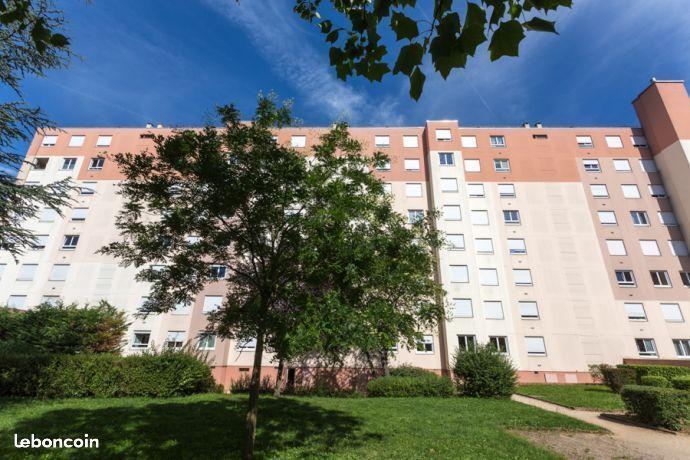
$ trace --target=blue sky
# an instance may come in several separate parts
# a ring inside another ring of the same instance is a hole
[[[294,98],[295,115],[309,125],[326,125],[336,119],[346,119],[355,125],[422,125],[426,119],[458,119],[461,125],[516,125],[525,121],[540,121],[547,125],[638,125],[630,103],[654,75],[661,79],[690,79],[690,11],[687,0],[575,0],[574,9],[561,11],[556,17],[560,35],[530,33],[523,44],[520,57],[490,63],[484,49],[468,63],[469,70],[457,72],[444,81],[427,68],[428,81],[420,103],[409,100],[407,80],[391,75],[380,85],[357,79],[340,82],[328,65],[328,48],[319,33],[291,12],[292,0],[207,0],[93,0],[57,1],[69,20],[67,32],[79,57],[65,70],[51,71],[45,79],[28,78],[22,87],[29,103],[41,106],[52,120],[63,126],[142,126],[148,121],[173,126],[198,125],[208,120],[215,104],[235,102],[246,115],[252,112],[257,92],[274,90],[282,98]]]

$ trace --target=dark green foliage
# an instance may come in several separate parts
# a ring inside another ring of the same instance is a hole
[[[441,377],[433,374],[422,376],[413,376],[399,377],[395,376],[381,377],[376,378],[370,381],[367,386],[367,394],[371,397],[414,397],[418,396],[435,397],[446,397],[454,395],[454,386],[452,381],[447,377]]]
[[[56,305],[42,304],[26,311],[19,311],[0,307],[0,343],[4,343],[18,349],[30,349],[59,354],[90,353],[119,353],[127,326],[125,313],[105,301],[101,301],[97,305],[80,307],[75,304],[65,305]]]
[[[396,367],[390,368],[389,373],[390,376],[401,377],[424,377],[430,375],[435,375],[434,373],[428,370],[418,367],[406,364],[404,364]]]
[[[629,413],[636,416],[642,422],[675,430],[681,430],[690,415],[690,396],[688,392],[669,388],[664,388],[634,385],[625,385],[621,391],[621,396]]]
[[[690,375],[690,368],[682,366],[654,365],[631,365],[621,364],[616,367],[620,369],[627,369],[633,371],[635,374],[636,383],[640,383],[643,376],[660,376],[670,381],[675,377],[680,376],[685,376]]]
[[[528,31],[556,33],[555,23],[539,16],[562,7],[571,7],[572,0],[535,1],[531,0],[483,0],[479,2],[455,2],[444,0],[436,0],[423,6],[414,1],[386,1],[354,0],[348,1],[296,0],[295,11],[302,19],[316,24],[330,47],[330,63],[339,78],[344,80],[352,75],[363,76],[371,81],[380,81],[384,75],[391,72],[390,63],[385,61],[390,50],[396,47],[382,43],[383,29],[388,28],[395,36],[396,41],[405,43],[398,52],[392,72],[407,75],[410,81],[410,94],[415,100],[420,97],[425,79],[422,69],[424,56],[429,55],[434,68],[445,80],[453,69],[464,68],[470,56],[474,56],[478,47],[489,40],[490,57],[492,61],[504,56],[517,56],[520,44]],[[329,3],[328,7],[320,8],[322,3]],[[329,17],[334,11],[337,18]]]
[[[234,380],[231,381],[230,388],[230,393],[246,393],[250,391],[251,379],[251,375],[247,373]],[[263,394],[271,394],[274,390],[274,384],[269,376],[264,376],[261,381],[259,392]]]
[[[47,367],[52,359],[50,354],[33,351],[25,351],[11,347],[0,345],[0,396],[36,396],[41,374],[41,370]]]
[[[640,378],[640,384],[644,386],[650,386],[657,387],[666,388],[670,386],[670,382],[664,377],[655,375],[645,375]]]
[[[683,390],[690,390],[690,375],[686,376],[682,376],[674,377],[671,380],[671,386],[676,389]]]
[[[609,365],[603,364],[598,367],[604,382],[613,392],[620,393],[621,389],[624,385],[633,384],[637,383],[635,370],[621,367],[613,367]]]
[[[477,345],[474,349],[464,350],[456,350],[453,367],[459,390],[463,394],[470,396],[487,397],[508,397],[516,391],[517,375],[509,357],[499,352],[492,345]]]

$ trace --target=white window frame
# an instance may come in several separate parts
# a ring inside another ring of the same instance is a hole
[[[306,148],[306,135],[291,135],[291,147],[294,148]]]
[[[649,192],[651,197],[656,198],[667,198],[667,193],[665,188],[664,185],[660,184],[649,184],[648,187]]]
[[[469,298],[453,298],[453,318],[473,318],[473,309],[472,300]]]
[[[640,356],[658,356],[658,354],[655,342],[653,338],[635,338],[636,348]],[[642,347],[639,346],[642,345]]]
[[[506,147],[506,143],[505,136],[503,135],[490,135],[490,143],[491,147],[496,148],[504,148]]]
[[[445,221],[462,221],[461,205],[442,205],[442,216]]]
[[[112,135],[99,135],[97,139],[96,146],[97,147],[110,147],[112,142]]]
[[[136,349],[148,349],[151,342],[151,330],[136,330],[133,331],[131,348]],[[146,341],[144,344],[143,342],[137,343],[137,335],[144,335],[148,336]]]
[[[543,336],[525,336],[525,341],[526,351],[528,356],[547,356],[547,350],[545,344],[545,340]]]
[[[665,226],[673,227],[678,226],[678,222],[674,213],[670,211],[659,211],[658,216],[660,223]]]
[[[477,148],[477,140],[476,136],[472,135],[464,135],[466,136],[461,136],[461,146],[464,148]]]
[[[511,171],[510,160],[506,158],[495,158],[497,159],[493,159],[494,170],[497,172],[509,172]]]
[[[624,305],[626,316],[629,321],[643,322],[647,322],[647,317],[645,308],[643,302],[625,302]]]
[[[389,147],[390,145],[390,136],[388,135],[375,135],[374,138],[374,142],[376,147]]]
[[[481,163],[479,159],[465,159],[463,160],[464,168],[465,172],[481,172]]]
[[[518,304],[520,314],[520,318],[524,320],[536,320],[540,319],[540,315],[537,301],[519,301]]]
[[[44,147],[52,147],[56,145],[58,139],[58,135],[44,135],[41,142],[41,146]]]
[[[672,286],[670,275],[667,270],[651,270],[649,271],[652,281],[654,288],[671,288]]]
[[[587,172],[601,172],[601,167],[598,159],[583,159],[583,169]]]
[[[650,226],[650,222],[649,217],[646,211],[638,211],[632,210],[634,211],[630,211],[631,220],[632,220],[634,226]],[[635,221],[637,216],[639,221],[645,220],[646,222],[644,223],[638,223]],[[641,217],[644,219],[639,219]]]
[[[452,140],[452,136],[451,129],[441,128],[439,129],[435,129],[435,137],[436,141],[447,142]]]
[[[635,184],[621,184],[621,188],[624,198],[629,199],[637,199],[641,198],[640,192],[638,186]]]
[[[606,244],[609,255],[614,256],[627,256],[627,251],[624,242],[624,240],[620,239],[606,239]]]
[[[102,170],[104,165],[105,159],[104,157],[97,156],[89,159],[88,171],[89,170]]]
[[[403,147],[406,148],[415,148],[419,147],[419,139],[417,135],[403,135]]]
[[[576,136],[576,142],[579,148],[593,148],[593,142],[591,136],[587,135],[578,135],[580,136]]]
[[[85,135],[72,135],[69,140],[68,147],[81,147],[84,145],[85,139]]]
[[[449,281],[452,283],[469,283],[469,270],[467,265],[457,265],[451,264],[453,265],[449,265]]]
[[[533,280],[531,272],[531,269],[517,268],[513,268],[512,271],[515,286],[533,286]]]
[[[446,233],[446,240],[448,244],[447,247],[450,250],[465,250],[465,241],[464,234],[450,234]]]
[[[417,340],[416,346],[415,348],[416,354],[430,355],[434,354],[434,341],[432,335],[423,335],[421,340]]]
[[[439,152],[438,154],[439,164],[440,166],[445,167],[453,166],[455,165],[455,161],[454,154],[451,152]],[[447,159],[450,159],[450,162],[447,162]]]
[[[504,223],[508,225],[517,225],[521,224],[521,218],[519,210],[504,210],[502,211]],[[517,218],[515,219],[512,217],[516,216]]]
[[[625,269],[614,270],[614,276],[616,280],[619,287],[636,287],[636,279],[633,270]],[[622,274],[624,278],[626,278],[629,273],[631,281],[626,280],[628,279],[622,281],[618,279],[618,273]]]
[[[502,301],[498,300],[484,300],[483,305],[484,319],[491,320],[501,320],[505,319],[504,310],[503,311]]]
[[[76,169],[77,161],[78,159],[75,157],[65,157],[64,159],[63,157],[63,162],[60,168],[61,171],[72,171]]]
[[[668,240],[668,243],[671,250],[672,255],[679,257],[684,257],[689,255],[688,248],[686,244],[683,240]]]
[[[466,184],[468,195],[470,198],[481,198],[485,197],[485,188],[483,183],[470,183]]]
[[[643,240],[639,240],[640,247],[641,251],[644,256],[661,256],[660,248],[657,241],[652,239],[645,239]]]
[[[660,303],[660,307],[662,312],[663,317],[666,322],[679,323],[684,322],[684,316],[680,307],[679,303],[668,302],[670,303]]]
[[[490,238],[474,238],[475,252],[478,254],[493,254],[494,252],[493,240]]]
[[[485,226],[490,225],[488,210],[470,210],[470,222],[474,225],[478,225]]]
[[[597,199],[602,198],[609,198],[609,194],[608,192],[607,185],[605,184],[590,184],[590,190],[592,197]]]
[[[501,183],[503,184],[498,184],[498,189],[500,198],[511,198],[516,197],[516,193],[515,184],[509,183]]]
[[[605,138],[606,143],[608,148],[613,148],[618,149],[623,148],[623,144],[622,139],[619,135],[606,135]]]
[[[456,178],[440,178],[440,191],[443,193],[457,193],[459,189],[458,188],[458,183]]]
[[[422,183],[405,183],[405,189],[406,197],[418,198],[423,196],[423,190]]]
[[[420,159],[416,158],[407,158],[405,159],[404,160],[404,167],[405,171],[417,171],[421,170],[421,164]]]
[[[499,282],[498,271],[496,268],[479,268],[479,281],[481,286],[499,286]]]

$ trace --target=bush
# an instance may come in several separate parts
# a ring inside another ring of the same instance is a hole
[[[418,367],[406,364],[404,364],[397,367],[390,368],[389,373],[390,376],[401,377],[424,377],[430,375],[437,375],[432,372],[428,370]]]
[[[630,365],[622,364],[617,366],[618,369],[629,369],[636,373],[636,383],[641,383],[641,378],[648,375],[653,376],[659,376],[663,377],[670,382],[675,377],[690,375],[690,368],[679,366],[657,365]]]
[[[665,378],[661,376],[653,375],[645,375],[640,378],[641,385],[645,386],[649,386],[665,388],[669,387],[670,385],[669,381]]]
[[[680,430],[690,415],[690,399],[687,392],[674,389],[634,385],[625,385],[621,391],[621,396],[629,413],[636,416],[642,422],[675,430]]]
[[[36,396],[42,369],[49,365],[51,358],[49,354],[33,351],[19,351],[7,350],[6,347],[0,347],[0,396]]]
[[[250,391],[251,379],[251,375],[248,373],[241,375],[237,380],[232,380],[230,384],[230,389],[231,393],[247,393]],[[265,394],[273,393],[274,389],[274,384],[269,376],[265,376],[261,379],[260,386],[260,393]]]
[[[634,369],[619,367],[613,367],[602,363],[599,368],[601,374],[605,385],[607,386],[616,393],[620,393],[623,386],[636,383],[636,373]]]
[[[471,396],[488,397],[508,397],[515,392],[517,379],[516,371],[509,357],[498,352],[492,345],[482,345],[466,351],[457,350],[454,359],[454,373],[457,380],[459,391],[463,394]]]
[[[441,377],[434,374],[412,377],[385,376],[372,379],[367,386],[367,392],[369,397],[404,397],[427,396],[447,397],[454,395],[454,387],[452,381],[447,377]]]
[[[690,390],[690,376],[680,376],[678,377],[674,377],[671,381],[673,388],[680,390]]]

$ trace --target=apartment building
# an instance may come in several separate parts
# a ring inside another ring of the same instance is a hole
[[[415,350],[398,349],[395,361],[447,372],[456,349],[489,342],[511,357],[523,382],[590,382],[589,364],[644,360],[661,362],[690,359],[690,270],[688,239],[690,230],[690,126],[690,102],[683,81],[653,81],[633,102],[641,127],[586,127],[548,128],[540,126],[466,128],[454,120],[429,121],[422,127],[371,127],[350,129],[369,151],[384,151],[391,163],[377,172],[387,185],[397,209],[412,220],[432,208],[441,211],[437,226],[446,234],[447,244],[439,250],[436,276],[445,288],[452,315],[435,331],[428,331]],[[30,183],[47,183],[70,176],[82,187],[72,207],[61,217],[47,209],[28,225],[39,235],[39,244],[15,262],[8,253],[0,253],[0,301],[16,308],[28,308],[42,301],[92,302],[105,299],[131,314],[126,352],[162,345],[177,347],[189,341],[209,352],[217,379],[225,383],[250,370],[255,344],[220,340],[204,332],[205,314],[221,305],[225,267],[213,267],[219,281],[206,287],[191,305],[180,305],[170,313],[144,319],[133,316],[148,292],[148,285],[134,281],[135,269],[121,267],[116,259],[95,253],[101,246],[118,239],[114,221],[122,203],[116,189],[122,177],[108,154],[153,148],[153,135],[171,133],[169,128],[67,128],[35,136],[26,155],[36,166],[22,169],[18,179]],[[287,128],[276,133],[277,140],[306,153],[326,128]],[[276,365],[268,355],[264,360],[265,372],[272,373]]]

